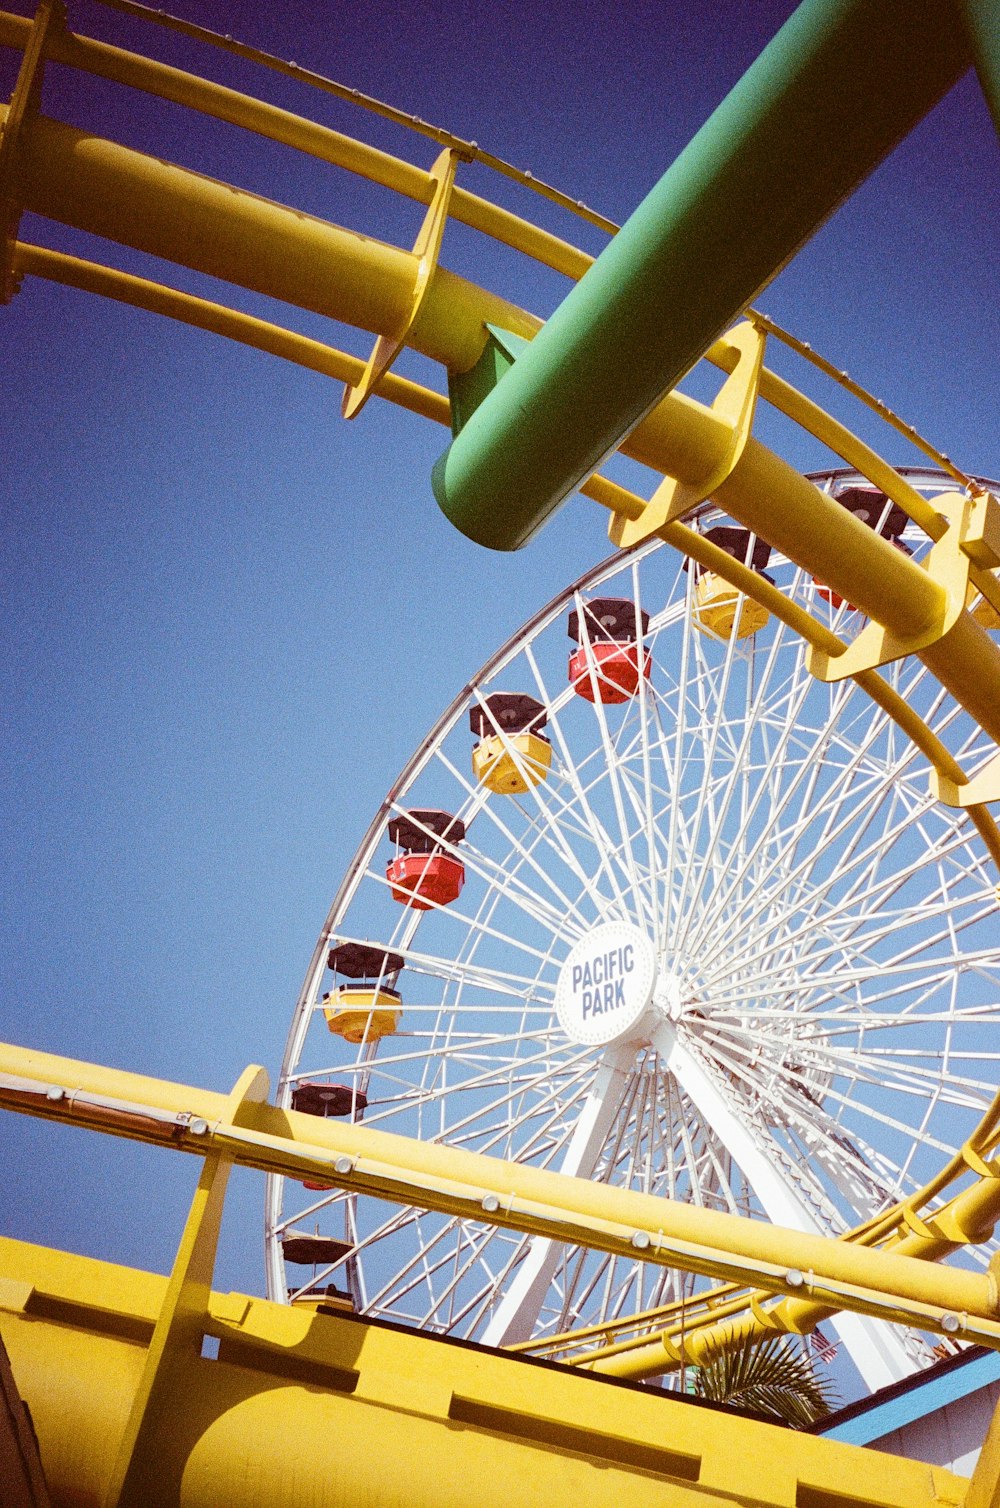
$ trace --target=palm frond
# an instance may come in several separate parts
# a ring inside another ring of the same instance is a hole
[[[787,1335],[765,1336],[751,1333],[724,1350],[695,1373],[695,1396],[745,1409],[785,1422],[795,1428],[803,1428],[828,1414],[837,1402],[836,1390],[828,1380],[817,1375],[810,1361]]]

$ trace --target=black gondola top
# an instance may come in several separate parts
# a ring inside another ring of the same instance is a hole
[[[495,735],[498,729],[507,734],[526,732],[537,733],[547,723],[547,714],[544,705],[529,695],[521,693],[496,692],[485,698],[485,708],[478,703],[470,708],[469,721],[472,732],[483,738]]]
[[[749,560],[748,553],[751,538],[750,531],[740,527],[725,525],[716,525],[706,530],[703,537],[711,542],[742,564],[749,564],[750,568],[759,574],[764,575],[771,553],[771,546],[759,537],[755,538]],[[690,561],[686,558],[682,567],[687,571]],[[705,568],[696,564],[696,573]]]
[[[321,1264],[326,1265],[339,1261],[352,1250],[352,1244],[332,1238],[312,1236],[284,1235],[281,1242],[284,1260],[296,1264],[311,1265]]]
[[[837,502],[854,516],[884,537],[893,540],[899,539],[907,523],[907,516],[897,504],[890,503],[885,493],[872,488],[847,487],[835,495]]]
[[[438,849],[442,843],[458,844],[465,838],[465,826],[462,820],[446,812],[432,809],[415,809],[409,812],[395,815],[388,823],[388,835],[391,841],[408,853],[431,853]]]
[[[388,979],[397,974],[405,965],[401,955],[390,952],[381,947],[353,942],[344,942],[329,951],[327,963],[330,970],[351,979]]]
[[[584,603],[585,628],[589,639],[625,643],[636,642],[636,609],[634,601],[627,598],[598,598]],[[573,609],[569,615],[567,631],[570,638],[580,644],[582,637],[578,609]],[[645,636],[649,626],[649,613],[640,608],[641,635]]]
[[[299,1083],[292,1091],[291,1108],[296,1111],[322,1117],[337,1117],[349,1115],[354,1108],[361,1113],[367,1106],[367,1096],[360,1090],[352,1089],[350,1085],[308,1082]]]

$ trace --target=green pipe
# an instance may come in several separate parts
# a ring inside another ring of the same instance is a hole
[[[963,18],[979,80],[997,131],[1000,136],[1000,8],[996,0],[957,0],[959,13]]]
[[[511,366],[493,362],[499,376],[434,467],[433,491],[444,512],[463,533],[484,546],[516,550],[633,429],[860,182],[945,93],[970,63],[968,41],[951,5],[936,0],[805,0]]]

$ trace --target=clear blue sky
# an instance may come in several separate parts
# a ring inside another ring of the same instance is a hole
[[[3,488],[5,943],[2,953],[3,1035],[24,1044],[223,1090],[250,1060],[276,1071],[294,999],[332,892],[384,790],[445,703],[524,618],[606,550],[605,521],[588,502],[573,502],[524,554],[488,556],[452,532],[432,502],[429,477],[444,431],[375,401],[352,426],[339,420],[339,389],[325,379],[193,330],[32,279],[0,317],[5,378],[0,423]],[[626,216],[792,11],[777,0],[631,0],[490,8],[455,3],[256,7],[172,0],[175,12],[317,69],[475,140],[619,220]],[[972,472],[1000,474],[996,426],[998,147],[976,80],[968,76],[779,278],[759,304],[882,396]],[[2,1227],[31,1239],[156,1268],[167,1266],[196,1170],[180,1158],[5,1118]],[[60,118],[402,244],[414,237],[420,211],[266,143],[55,69],[46,81],[44,110]],[[80,0],[69,10],[74,29],[158,55],[321,119],[428,165],[433,145],[281,81]],[[261,1288],[261,1180],[237,1179],[217,1285]],[[215,294],[188,274],[27,217],[22,236]],[[524,279],[485,259],[482,276],[504,275],[507,294],[544,313],[562,290],[555,279]],[[238,302],[315,333],[323,324],[239,294]],[[776,429],[786,455],[806,467],[823,456]],[[3,95],[7,96],[18,58],[0,50]],[[366,337],[330,330],[326,336],[361,353]]]

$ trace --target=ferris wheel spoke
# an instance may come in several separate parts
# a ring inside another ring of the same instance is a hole
[[[915,925],[912,908],[908,906],[900,914],[880,908],[879,926],[869,925],[868,930],[859,935],[859,928],[838,932],[820,945],[793,934],[786,941],[786,947],[794,945],[787,961],[794,965],[797,959],[802,972],[800,987],[816,988],[812,970],[833,959],[834,967],[848,955],[854,962],[854,972],[847,968],[836,970],[842,983],[856,984],[867,968],[868,976],[885,978],[905,972],[928,973],[936,967],[952,975],[957,965],[956,957],[937,959],[932,950],[949,937],[951,929],[947,927],[918,938],[893,955],[880,956],[873,951],[880,944]],[[754,958],[744,957],[742,964],[729,970],[739,979],[741,988],[766,985],[781,961],[771,959],[763,948]],[[957,930],[964,931],[979,924],[994,908],[988,906],[961,918]],[[967,910],[968,900],[958,897],[945,906],[938,906],[937,914]],[[708,977],[721,989],[725,976],[720,971]],[[827,997],[820,993],[814,999],[819,1006]],[[874,1000],[880,992],[866,994],[866,1000]],[[882,991],[888,997],[899,991]]]
[[[722,731],[725,725],[726,699],[735,654],[736,638],[731,637],[726,647],[723,669],[716,686],[704,672],[695,678],[693,687],[697,700],[697,709],[700,728],[707,731],[704,752],[704,764],[710,767],[714,762]],[[698,838],[709,798],[712,782],[703,778],[699,783],[695,812],[690,824],[691,841],[686,862],[679,882],[673,947],[679,946],[679,934],[677,929],[682,923],[698,852]],[[714,716],[709,711],[709,701],[714,697],[715,704]],[[700,658],[702,653],[700,646],[696,651],[696,658]],[[682,690],[682,698],[686,698],[687,690],[686,686]]]
[[[608,1051],[595,1075],[593,1086],[576,1119],[559,1171],[573,1177],[588,1177],[593,1173],[601,1150],[628,1089],[629,1061],[627,1055]],[[496,1345],[510,1344],[530,1335],[559,1257],[559,1244],[547,1238],[535,1238],[486,1331],[486,1343]]]
[[[757,805],[749,807],[746,802],[746,778],[754,731],[748,708],[744,718],[743,731],[718,803],[711,837],[702,855],[699,869],[694,882],[692,896],[675,942],[676,951],[683,952],[695,918],[699,915],[698,903],[704,895],[710,874],[715,885],[721,872],[717,857],[734,799],[740,802],[741,808],[735,832],[728,837],[728,853],[743,854],[751,816]],[[776,659],[780,641],[776,637],[768,655],[762,680],[766,686]],[[776,749],[765,768],[772,769],[778,754]],[[750,678],[747,676],[747,695],[750,696]],[[719,709],[724,705],[720,694]],[[792,727],[791,718],[785,726]]]
[[[653,805],[652,765],[647,704],[650,696],[645,669],[644,658],[646,651],[640,631],[642,611],[638,561],[633,560],[631,568],[632,599],[640,671],[637,690],[637,708],[641,755],[642,786],[641,814],[644,819],[644,833],[646,848],[651,910],[651,931],[654,939],[661,939],[663,930],[662,910],[656,876],[659,869],[659,854]]]
[[[566,907],[568,913],[573,914],[576,908],[574,904],[533,853],[527,849],[508,824],[501,819],[493,802],[483,800],[479,805],[479,815],[486,817],[509,846],[508,851],[516,852],[542,885],[552,892],[560,904]],[[471,801],[477,798],[476,790],[447,755],[440,748],[436,752],[437,758],[466,793]],[[545,836],[545,813],[538,813],[543,818],[539,831],[539,839],[554,847],[561,859],[566,860],[566,848],[551,844],[551,839]],[[586,876],[582,874],[571,854],[568,866],[575,878],[587,885]]]
[[[772,794],[769,817],[748,849],[739,855],[728,884],[720,893],[698,932],[692,938],[690,946],[699,947],[713,916],[723,905],[734,905],[743,908],[743,889],[751,875],[761,884],[768,875],[761,862],[761,856],[771,846],[782,856],[771,865],[774,872],[785,875],[785,884],[792,883],[788,870],[788,851],[793,849],[800,833],[809,826],[814,816],[812,798],[817,782],[817,771],[802,762],[786,782],[783,790]],[[752,830],[759,808],[766,800],[767,780],[757,782],[757,790],[748,807],[744,824],[748,832]],[[788,834],[778,825],[783,814],[797,799],[805,811]]]
[[[543,703],[549,707],[548,724],[552,730],[560,757],[560,769],[570,787],[575,801],[579,809],[584,828],[589,835],[598,859],[600,869],[604,874],[618,903],[623,905],[624,899],[611,860],[614,846],[609,835],[590,804],[556,710],[556,706],[547,689],[536,659],[529,644],[526,648],[525,656]]]
[[[785,861],[805,835],[824,817],[824,824],[819,833],[810,839],[813,855],[822,852],[834,838],[836,822],[841,818],[844,805],[849,802],[851,811],[857,804],[861,793],[858,788],[859,770],[863,762],[871,759],[871,747],[877,739],[874,730],[854,752],[848,762],[837,766],[827,780],[817,803],[815,797],[819,784],[820,766],[816,760],[802,761],[782,800],[773,802],[769,819],[750,857],[755,860],[769,841],[779,856],[771,865]],[[810,781],[799,816],[789,829],[778,825],[803,779]],[[832,740],[828,730],[817,737],[817,753],[822,755],[828,752]],[[868,781],[884,780],[875,769],[868,774]],[[859,826],[853,842],[860,838],[863,828]],[[767,879],[768,871],[764,868],[761,877]]]
[[[572,1134],[572,1124],[568,1119],[567,1106],[583,1103],[593,1079],[593,1064],[585,1064],[564,1083],[562,1094],[556,1084],[552,1084],[549,1093],[535,1105],[530,1122],[503,1121],[491,1128],[474,1128],[449,1138],[450,1145],[472,1147],[481,1152],[496,1156],[517,1155],[517,1160],[548,1168],[566,1146]]]
[[[586,1075],[590,1067],[587,1054],[580,1053],[563,1066],[561,1072],[554,1072],[547,1056],[535,1073],[505,1084],[506,1092],[486,1102],[459,1120],[448,1123],[440,1135],[457,1144],[467,1127],[479,1124],[478,1136],[483,1135],[482,1122],[543,1085],[548,1085],[548,1093],[538,1095],[529,1111],[522,1111],[515,1120],[521,1130],[534,1121],[554,1102],[560,1103],[568,1085]],[[423,1100],[428,1103],[471,1090],[488,1088],[497,1082],[498,1074],[493,1073],[470,1080],[464,1080],[458,1085],[442,1086],[440,1094],[428,1093]]]
[[[503,870],[490,855],[475,848],[469,839],[468,828],[460,851],[456,844],[439,844],[441,851],[461,860],[465,868],[469,869],[490,886],[502,885],[504,892],[514,905],[526,911],[529,916],[547,926],[565,922],[573,904],[561,889],[556,892],[557,905],[547,901],[522,879],[516,869],[508,866]],[[551,880],[542,867],[533,860],[529,848],[522,843],[521,859],[544,878],[547,885],[551,887]],[[459,915],[447,905],[429,901],[431,908],[441,916],[453,920]],[[405,816],[411,815],[395,801],[390,807],[395,814]],[[373,878],[381,878],[372,871]],[[585,925],[582,916],[579,925]],[[432,839],[436,836],[428,830]]]
[[[754,973],[747,967],[736,971],[731,982],[716,974],[716,1013],[752,1008],[754,1015],[771,1020],[787,1015],[787,1006],[782,1012],[759,1005],[762,991],[774,996],[783,972],[787,970],[787,992],[811,1021],[840,1019],[855,1026],[878,1017],[877,1007],[885,1001],[902,999],[919,989],[941,989],[955,980],[957,955],[923,957],[920,953],[886,958],[866,956],[856,947],[846,948],[839,946],[813,950],[799,961],[800,975],[794,975],[796,955],[775,958]],[[852,1007],[845,1002],[861,984],[867,985],[863,998],[865,1015],[851,1014]],[[960,1015],[969,1020],[990,1007],[979,1004],[962,1008]],[[881,989],[869,987],[875,969],[883,982]],[[989,958],[988,950],[978,950],[970,956]],[[996,975],[989,980],[995,990],[1000,988]],[[900,1020],[898,1011],[885,1020]],[[936,1019],[921,1013],[920,1020]],[[963,960],[962,966],[967,972],[971,966]]]
[[[952,1073],[946,1086],[940,1086],[939,1045],[929,1045],[910,1051],[895,1046],[883,1047],[868,1042],[863,1052],[848,1046],[834,1046],[830,1040],[817,1037],[804,1041],[795,1051],[787,1072],[803,1070],[799,1055],[806,1055],[810,1068],[827,1077],[837,1075],[851,1077],[856,1085],[867,1083],[884,1091],[925,1096],[932,1091],[945,1097],[947,1103],[963,1106],[981,1113],[996,1094],[996,1085],[989,1080],[964,1079]],[[737,1027],[724,1033],[706,1030],[705,1035],[716,1054],[724,1054],[727,1044],[741,1044],[747,1060],[760,1053],[769,1040],[763,1033],[743,1030]],[[769,1067],[780,1068],[782,1060],[774,1058]]]
[[[647,916],[647,903],[641,887],[625,815],[617,758],[611,737],[600,689],[585,606],[582,598],[576,593],[575,602],[580,632],[580,643],[585,652],[591,684],[591,697],[606,762],[608,783],[617,820],[621,850],[623,854],[633,900],[635,917],[638,921]]]
[[[523,757],[508,735],[491,715],[481,692],[476,687],[475,695],[484,715],[492,722],[506,755],[510,758],[521,777],[542,825],[544,840],[562,859],[567,868],[588,891],[594,904],[599,906],[600,898],[586,872],[566,840],[562,828],[549,809],[542,795],[542,788],[526,765]]]
[[[729,844],[729,862],[734,855],[741,863],[749,853],[745,840],[752,830],[751,821],[770,792],[771,803],[777,802],[782,794],[773,785],[780,758],[788,744],[794,724],[796,691],[796,669],[801,657],[795,657],[790,675],[778,684],[774,684],[788,658],[783,636],[779,630],[764,660],[758,685],[747,671],[745,699],[741,715],[742,730],[722,793],[716,827],[718,836],[722,833],[726,816],[731,811],[734,796],[741,807]],[[777,742],[769,747],[768,736],[770,717],[752,717],[752,699],[770,696],[783,715],[779,720]],[[753,796],[749,797],[747,778],[739,778],[754,767],[755,756],[761,767]],[[717,715],[726,710],[724,688],[718,694]],[[677,946],[683,947],[691,924],[689,920]],[[725,713],[735,727],[734,708]],[[760,747],[760,755],[754,756],[755,744]],[[707,864],[703,861],[703,875],[707,873]],[[807,689],[801,687],[800,700]],[[748,663],[755,668],[756,658]]]
[[[896,1168],[887,1174],[885,1159],[876,1159],[863,1137],[848,1137],[837,1122],[824,1113],[816,1114],[816,1104],[801,1094],[795,1081],[771,1079],[764,1087],[751,1077],[744,1080],[748,1092],[762,1102],[765,1095],[776,1118],[771,1134],[774,1147],[787,1138],[787,1154],[781,1160],[788,1176],[820,1217],[821,1225],[831,1231],[843,1228],[846,1211],[850,1221],[859,1206],[880,1209],[899,1196],[892,1191],[902,1189],[902,1175]],[[738,1058],[729,1057],[728,1070],[739,1083],[741,1065]],[[726,1052],[719,1052],[720,1063],[726,1061]],[[839,1206],[834,1194],[842,1196],[843,1204]]]
[[[436,1111],[441,1112],[441,1121],[431,1138],[458,1142],[465,1127],[480,1122],[488,1109],[499,1109],[522,1097],[544,1080],[562,1090],[570,1077],[569,1071],[552,1070],[546,1075],[540,1074],[517,1076],[512,1080],[497,1069],[473,1078],[460,1078],[457,1071],[451,1079],[415,1089],[411,1087],[392,1097],[379,1092],[370,1098],[365,1118],[366,1125],[377,1126],[381,1121],[394,1120],[405,1110],[417,1111],[426,1120]],[[444,1108],[456,1097],[468,1095],[472,1089],[483,1091],[503,1086],[507,1092],[463,1120],[456,1121],[444,1119]],[[542,1106],[540,1102],[533,1107],[533,1116],[537,1116]],[[382,1087],[385,1076],[379,1074],[378,1085]],[[481,1125],[475,1135],[480,1137],[483,1133]],[[401,1089],[406,1081],[399,1080]]]
[[[435,1295],[424,1322],[429,1325],[438,1324],[448,1331],[462,1321],[470,1300],[462,1300],[463,1307],[455,1308],[455,1300],[475,1269],[483,1266],[484,1251],[490,1241],[492,1232],[465,1224],[457,1226],[455,1246],[444,1261],[436,1264],[435,1273],[448,1266],[452,1274]],[[496,1281],[495,1274],[487,1268],[484,1283],[479,1292],[490,1291]],[[470,1301],[475,1304],[477,1294]],[[463,1255],[463,1246],[469,1251]]]
[[[480,988],[489,994],[501,996],[512,995],[521,999],[543,994],[551,1001],[554,985],[548,986],[540,979],[496,966],[475,965],[466,961],[448,959],[439,954],[419,951],[414,948],[400,948],[406,967],[416,975],[426,975],[437,980],[462,986]],[[482,927],[476,928],[495,940],[506,944],[516,952],[547,965],[548,959],[541,949],[508,937],[505,933]]]
[[[867,892],[867,903],[876,915],[879,902],[890,897],[910,879],[922,873],[926,865],[925,859],[917,859],[893,872],[887,871],[881,881],[870,880]],[[823,882],[810,889],[810,902],[812,907],[829,896],[830,891],[845,880],[848,874],[858,865],[864,863],[878,851],[874,844],[869,853],[857,854],[841,868],[839,863]],[[749,921],[755,921],[763,915],[767,905],[772,908],[768,921],[771,927],[791,921],[797,915],[794,895],[789,895],[790,884],[786,880],[783,910],[774,911],[774,897],[765,890],[764,899],[755,905]],[[863,918],[858,915],[856,901],[831,902],[824,911],[824,926],[828,928],[843,915],[848,915],[855,927],[861,925]],[[902,817],[883,841],[893,844],[900,840],[913,823]],[[749,948],[759,944],[759,939],[753,929],[747,929],[752,941],[742,952],[730,952],[728,960],[730,968],[742,958],[746,958]],[[792,873],[797,882],[815,866],[815,855],[807,855]],[[813,909],[809,916],[790,937],[790,942],[805,934],[813,924],[815,913]],[[719,950],[703,961],[707,967]],[[955,838],[956,845],[963,840]]]
[[[773,1139],[765,1154],[716,1082],[675,1033],[664,1025],[658,1029],[656,1045],[684,1090],[733,1157],[754,1190],[770,1220],[793,1228],[824,1232],[816,1210],[808,1205],[790,1180],[794,1169],[789,1160],[780,1174],[772,1161],[777,1151]],[[909,1366],[902,1346],[895,1338],[873,1333],[870,1321],[859,1325],[846,1323],[841,1315],[835,1323],[861,1374],[873,1385],[886,1378],[906,1376]],[[823,1200],[820,1207],[830,1208],[827,1200]]]
[[[435,1227],[427,1234],[427,1228],[431,1219],[426,1212],[407,1206],[406,1218],[391,1234],[396,1235],[408,1228],[416,1233],[416,1244],[413,1252],[396,1273],[371,1296],[370,1305],[376,1309],[384,1306],[391,1300],[397,1304],[414,1294],[422,1287],[429,1287],[435,1274],[453,1258],[452,1248],[447,1244],[459,1229],[461,1222],[459,1216],[435,1217]],[[416,1318],[422,1322],[426,1316],[423,1310]]]
[[[631,845],[615,845],[609,835],[602,828],[604,849],[599,867],[592,875],[594,894],[598,894],[597,885],[600,872],[609,873],[613,876],[614,898],[621,914],[627,914],[629,908],[625,897],[636,868]],[[574,836],[590,841],[591,831],[579,821],[572,806],[558,804],[554,790],[552,800],[552,810],[562,823],[568,839]],[[606,909],[608,897],[599,909]],[[589,788],[594,794],[594,784]],[[622,771],[623,780],[627,771]]]
[[[544,903],[528,888],[516,883],[507,883],[504,894],[507,902],[535,922],[545,927],[551,927],[556,919],[566,920],[567,911],[560,912]],[[424,904],[452,927],[478,925],[503,941],[512,942],[511,935],[488,928],[460,908],[453,902],[447,905],[428,900]],[[468,843],[463,849],[463,859],[467,867],[486,881],[488,885],[494,882],[496,876],[488,874],[488,866],[479,863],[475,849]],[[374,883],[395,896],[394,888],[390,879],[383,873],[369,871],[368,876]],[[423,918],[413,909],[409,917],[401,920],[411,922],[411,936]],[[407,946],[405,942],[397,942],[397,949]],[[582,933],[584,924],[582,918],[579,925]],[[567,900],[567,909],[573,910]]]

